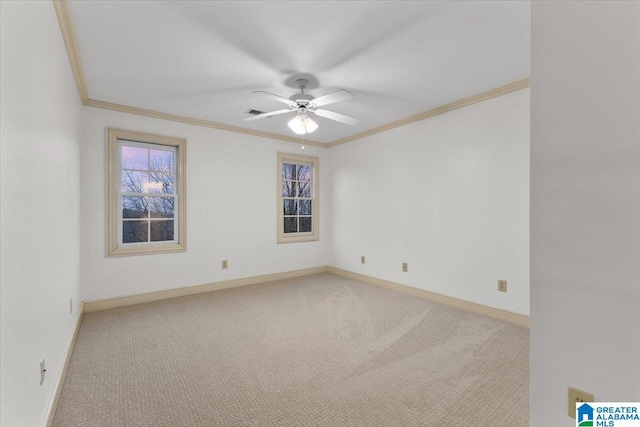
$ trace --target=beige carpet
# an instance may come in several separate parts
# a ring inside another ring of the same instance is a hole
[[[330,274],[313,276],[197,295],[87,314],[81,327],[54,421],[55,427],[126,426],[172,427],[185,426],[488,426],[523,427],[529,425],[529,334],[527,329]]]

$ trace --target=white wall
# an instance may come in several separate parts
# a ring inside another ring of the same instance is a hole
[[[83,123],[81,206],[82,239],[81,264],[82,295],[84,300],[102,299],[287,271],[324,266],[328,264],[329,232],[327,187],[328,177],[328,149],[307,146],[304,152],[296,144],[93,108],[83,108]],[[106,127],[117,128],[187,138],[187,251],[183,253],[161,254],[106,258]],[[277,245],[276,224],[277,151],[314,155],[320,157],[320,241]],[[229,269],[221,270],[222,259],[229,260]]]
[[[640,401],[640,2],[532,2],[532,117],[531,208],[531,391],[532,425],[574,426],[576,421],[567,416],[567,387],[571,385],[593,393],[598,401]]]
[[[529,91],[526,89],[330,149],[333,164],[332,199],[332,265],[347,270],[486,305],[525,314],[529,312]],[[497,279],[508,279],[508,293],[498,293]],[[401,262],[409,262],[408,274],[401,271]],[[366,265],[360,264],[360,255],[366,256]]]
[[[79,130],[80,104],[52,2],[4,2],[0,3],[1,24],[0,73],[1,143],[1,211],[0,275],[1,291],[1,425],[9,427],[30,427],[42,425],[60,375],[77,315],[80,298],[79,285]],[[46,357],[47,374],[44,384],[40,385],[39,362]],[[75,301],[74,313],[70,315],[69,298]]]

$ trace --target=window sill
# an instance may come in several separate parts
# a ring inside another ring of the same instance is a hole
[[[131,256],[164,253],[186,252],[186,246],[176,243],[172,243],[170,244],[160,244],[145,246],[115,248],[108,253],[108,257]]]
[[[318,241],[319,237],[316,233],[315,235],[303,235],[287,236],[279,235],[277,242],[278,244],[287,243],[294,243],[301,242]]]

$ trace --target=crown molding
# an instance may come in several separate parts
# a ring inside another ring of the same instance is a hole
[[[333,141],[328,144],[329,148],[379,133],[422,120],[441,114],[466,107],[470,105],[508,94],[520,90],[530,87],[530,78],[526,78],[467,98],[466,98],[414,115],[395,121],[340,139]]]
[[[121,112],[221,130],[288,142],[323,148],[332,148],[346,143],[445,113],[529,87],[531,79],[527,78],[506,85],[423,112],[327,143],[320,142],[269,132],[257,130],[200,119],[166,113],[130,106],[92,99],[89,96],[79,54],[78,44],[70,8],[69,0],[52,0],[54,5],[81,102],[86,106]]]
[[[75,29],[72,19],[69,0],[53,0],[55,10],[63,37],[66,49],[80,98],[84,105],[89,98],[84,75],[79,55],[79,51]]]
[[[324,148],[328,148],[328,144],[300,138],[263,131],[251,129],[230,125],[199,119],[159,112],[151,110],[96,100],[90,99],[83,103],[86,106],[116,111],[143,116],[193,125],[238,133],[295,143],[299,145],[312,146]]]

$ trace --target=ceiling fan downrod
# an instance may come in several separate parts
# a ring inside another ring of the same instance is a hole
[[[304,90],[309,83],[309,81],[305,79],[300,79],[296,80],[296,84],[297,84],[299,89],[300,89],[302,94],[304,94]]]
[[[304,93],[305,88],[309,83],[309,81],[305,79],[299,79],[295,82],[302,93],[292,95],[289,99],[297,104],[297,109],[303,107],[308,107],[310,102],[315,98],[312,96]],[[295,109],[296,107],[291,107]]]

